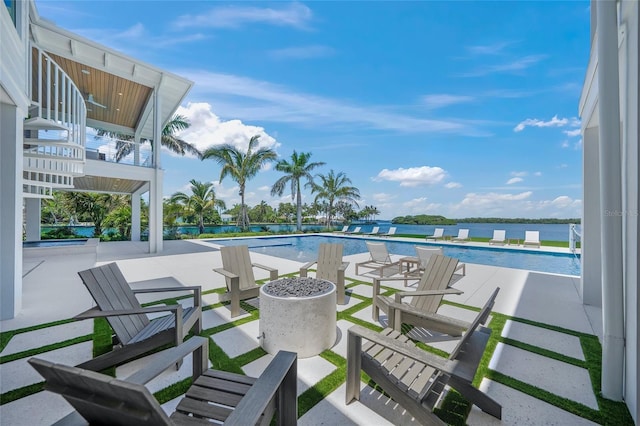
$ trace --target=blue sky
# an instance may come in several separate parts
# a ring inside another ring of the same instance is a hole
[[[578,104],[589,55],[589,1],[551,2],[303,2],[93,1],[38,1],[40,15],[69,30],[192,80],[195,84],[179,111],[191,119],[192,127],[180,136],[201,148],[228,142],[244,148],[250,136],[260,133],[262,146],[272,146],[280,156],[289,159],[293,151],[313,153],[310,159],[327,163],[317,172],[344,171],[361,193],[360,207],[375,205],[383,219],[412,214],[440,214],[450,217],[579,217],[582,206],[582,149]],[[218,183],[220,169],[214,161],[180,157],[164,152],[164,194],[187,190],[189,179],[214,182],[217,196],[231,206],[239,201],[236,184],[228,178]],[[247,184],[247,203],[252,206],[264,200],[273,205],[292,201],[289,193],[278,199],[270,196],[270,186],[282,175],[269,167]],[[313,196],[305,190],[304,202],[312,202]]]

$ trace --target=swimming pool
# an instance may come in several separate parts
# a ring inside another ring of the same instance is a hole
[[[580,262],[573,254],[555,253],[533,253],[524,250],[468,246],[462,247],[444,245],[443,250],[445,255],[457,258],[462,262],[472,263],[570,275],[580,275]],[[251,251],[302,262],[307,262],[316,259],[319,244],[324,242],[333,243],[342,243],[344,247],[343,255],[348,255],[368,252],[365,242],[367,238],[347,238],[311,235],[312,236],[299,236],[235,239],[214,239],[207,242],[223,245],[248,245]],[[414,245],[440,246],[436,244],[423,242],[414,242],[392,241],[386,240],[387,250],[392,254],[407,256],[416,256]]]

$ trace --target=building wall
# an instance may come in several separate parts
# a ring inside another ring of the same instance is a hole
[[[640,297],[638,290],[638,261],[639,257],[638,244],[640,230],[639,225],[639,173],[640,155],[638,147],[639,141],[639,107],[640,103],[639,90],[639,64],[638,51],[640,47],[639,38],[640,7],[638,1],[623,1],[621,5],[621,21],[620,30],[624,33],[620,47],[621,103],[622,136],[623,180],[623,230],[625,301],[625,400],[636,423],[640,420],[640,413],[638,387],[638,373],[640,365],[638,355],[639,347],[638,308]]]
[[[28,112],[29,99],[27,91],[28,60],[28,22],[29,2],[19,0],[16,4],[16,21],[15,26],[4,4],[0,5],[0,39],[2,43],[0,50],[0,319],[13,318],[20,309],[22,301],[22,165],[23,160],[22,147],[23,122]]]

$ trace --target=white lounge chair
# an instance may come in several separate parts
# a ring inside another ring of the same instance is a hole
[[[370,254],[369,260],[362,262],[356,263],[356,275],[359,275],[359,268],[368,268],[372,270],[366,272],[377,272],[382,278],[385,270],[390,267],[394,274],[399,272],[399,261],[393,262],[384,242],[373,242],[367,241],[366,244]]]
[[[502,244],[502,245],[506,244],[506,230],[494,230],[493,233],[493,237],[489,242],[489,244]]]
[[[360,234],[361,232],[361,228],[359,225],[358,227],[354,227],[356,228],[352,231],[348,231],[344,233],[348,234]]]
[[[380,235],[383,236],[388,237],[394,235],[396,232],[396,227],[390,227],[387,233]]]
[[[342,233],[346,233],[348,230],[349,226],[348,225],[344,225],[346,226],[343,226],[342,230],[336,231],[333,232]]]
[[[469,229],[460,229],[457,236],[452,239],[453,242],[463,242],[470,241],[469,234]]]
[[[535,246],[539,248],[541,245],[539,237],[539,231],[525,231],[525,238],[523,242],[523,246]]]
[[[426,236],[426,240],[433,240],[444,239],[444,228],[435,228],[434,233],[434,234],[430,236]]]
[[[378,235],[380,234],[379,230],[379,226],[375,226],[371,231],[372,232],[365,233],[365,235],[372,235],[370,236]]]

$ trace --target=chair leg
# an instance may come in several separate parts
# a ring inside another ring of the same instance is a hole
[[[500,404],[481,391],[465,381],[463,381],[454,376],[451,376],[448,384],[457,391],[470,402],[489,414],[498,419],[501,419],[501,412],[502,408]]]
[[[346,380],[345,403],[348,404],[355,400],[360,400],[360,381],[361,361],[362,341],[362,337],[348,332],[347,343],[347,365]]]

